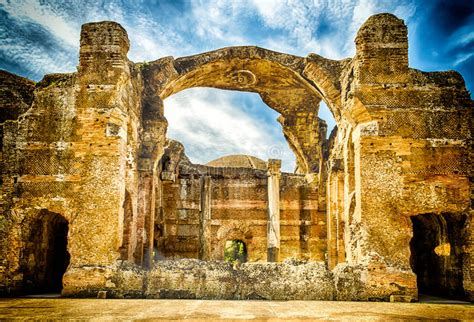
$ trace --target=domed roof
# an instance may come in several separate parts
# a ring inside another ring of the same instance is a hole
[[[207,166],[216,167],[246,168],[266,170],[267,166],[266,162],[256,157],[247,155],[227,155],[229,156],[224,156],[217,159],[211,161],[206,164]]]

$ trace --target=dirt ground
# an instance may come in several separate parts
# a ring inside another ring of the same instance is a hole
[[[439,304],[435,302],[423,303],[348,302],[302,301],[231,301],[209,300],[143,300],[91,299],[42,298],[2,298],[0,302],[0,320],[61,320],[65,319],[110,321],[123,320],[191,320],[211,321],[222,320],[257,320],[272,321],[305,320],[351,320],[355,321],[392,320],[426,320],[439,319],[462,320],[474,320],[474,305],[469,303],[454,302],[450,304]]]

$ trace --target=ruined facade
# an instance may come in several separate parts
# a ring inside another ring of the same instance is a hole
[[[173,170],[172,175],[162,171],[161,196],[157,198],[155,226],[155,255],[162,258],[198,258],[208,260],[223,260],[226,241],[238,240],[243,242],[246,248],[248,262],[267,261],[282,261],[290,258],[304,260],[323,261],[326,248],[326,214],[323,208],[319,208],[319,188],[317,184],[308,183],[304,175],[279,172],[278,161],[269,161],[276,166],[278,185],[277,192],[279,211],[277,239],[279,244],[277,252],[278,260],[268,259],[268,234],[269,182],[265,161],[245,156],[224,157],[210,162],[206,165],[195,165],[190,163],[184,154],[182,145],[176,142],[169,142],[164,154],[164,160],[177,160],[178,162],[171,161],[164,167]],[[210,205],[204,204],[207,199]]]
[[[95,296],[99,290],[117,297],[148,297],[376,300],[416,300],[419,291],[474,300],[474,237],[472,205],[472,152],[471,129],[473,103],[460,74],[453,72],[422,72],[408,67],[407,29],[403,21],[388,13],[372,16],[361,27],[356,36],[356,56],[335,62],[312,53],[304,58],[253,47],[231,47],[184,58],[165,57],[143,65],[128,61],[129,42],[126,31],[115,22],[90,23],[82,26],[78,72],[47,75],[37,83],[1,71],[0,106],[0,293],[60,290],[67,296]],[[278,160],[269,160],[265,168],[191,165],[179,143],[167,140],[163,99],[190,87],[208,87],[256,92],[269,107],[280,113],[279,122],[298,163],[295,174],[280,173]],[[227,240],[240,240],[246,244],[249,262],[233,266],[222,261]],[[326,124],[317,117],[320,100],[326,102],[338,126],[326,140]]]

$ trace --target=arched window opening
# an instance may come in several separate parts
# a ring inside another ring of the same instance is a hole
[[[168,121],[167,137],[177,140],[184,145],[186,154],[193,163],[204,164],[226,155],[247,155],[256,157],[265,161],[271,158],[282,160],[282,171],[293,172],[295,168],[295,155],[291,150],[282,132],[282,127],[277,121],[279,114],[264,103],[258,94],[210,88],[190,88],[175,94],[164,101],[165,116]]]
[[[170,164],[171,160],[170,160],[169,156],[165,156],[167,155],[163,156],[162,161],[162,167],[161,171],[169,171],[170,169]]]
[[[31,228],[26,246],[23,251],[23,258],[22,262],[23,268],[23,275],[24,291],[32,293],[57,293],[62,291],[62,278],[69,264],[70,256],[67,250],[68,222],[63,216],[46,210],[42,210],[38,218],[32,223]]]
[[[268,176],[267,161],[271,159],[281,159],[282,201],[299,195],[298,210],[287,216],[295,216],[295,230],[301,232],[293,238],[301,240],[298,256],[319,260],[323,255],[312,246],[321,236],[312,233],[319,220],[309,214],[306,204],[317,204],[318,192],[325,193],[316,183],[324,180],[308,180],[305,174],[320,175],[325,166],[327,129],[334,127],[335,121],[330,111],[318,96],[303,86],[295,92],[285,86],[280,90],[274,89],[275,83],[267,92],[260,88],[236,87],[242,88],[242,92],[206,87],[189,88],[192,82],[179,91],[163,94],[164,115],[167,120],[167,142],[164,148],[163,165],[169,160],[176,162],[173,175],[165,178],[161,175],[163,193],[158,212],[163,214],[156,223],[162,226],[161,239],[155,239],[155,254],[168,258],[222,259],[222,244],[227,238],[222,235],[217,242],[212,232],[232,224],[234,220],[244,220],[244,230],[250,230],[259,225],[252,219],[257,218],[263,222],[267,221]],[[252,242],[252,261],[257,258],[266,258],[267,248],[259,243],[256,248]],[[279,243],[284,258],[295,255],[287,250],[292,247],[291,242],[284,240]],[[252,208],[252,213],[243,214],[239,209],[251,204],[262,204],[259,208]],[[199,175],[211,178],[209,187],[202,184]],[[260,241],[268,238],[266,230],[261,229],[262,234],[254,237]],[[229,261],[238,260],[229,253]],[[212,201],[205,207],[204,199]],[[238,261],[247,260],[247,255]],[[305,193],[297,194],[302,188]],[[219,221],[219,225],[214,224],[214,220]],[[186,82],[186,77],[179,82]]]
[[[319,107],[318,117],[326,122],[327,127],[326,134],[325,138],[328,139],[328,137],[336,126],[336,122],[332,113],[327,105],[324,101],[321,101]]]
[[[227,262],[233,263],[237,261],[241,263],[243,263],[247,261],[247,250],[246,246],[244,242],[240,240],[229,240],[225,242],[224,259]]]

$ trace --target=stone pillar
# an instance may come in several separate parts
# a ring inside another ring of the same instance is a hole
[[[129,102],[136,100],[134,93],[136,89],[130,70],[127,55],[129,44],[127,33],[119,24],[113,22],[88,23],[81,27],[80,56],[76,84],[75,105],[77,122],[72,154],[76,156],[81,165],[81,178],[74,197],[77,206],[74,228],[70,230],[69,235],[74,237],[80,231],[80,242],[67,244],[71,255],[70,269],[86,266],[104,266],[113,264],[120,256],[119,248],[122,242],[123,203],[125,199],[126,154],[128,135],[129,110],[136,107]]]
[[[336,186],[337,184],[336,193],[337,203],[336,207],[337,213],[336,230],[337,242],[336,246],[337,254],[337,264],[342,263],[346,261],[345,248],[344,235],[345,237],[345,230],[344,207],[344,174],[341,172],[337,172],[337,179]]]
[[[148,267],[152,265],[153,255],[154,232],[155,218],[155,198],[157,182],[157,167],[159,160],[163,154],[167,126],[167,122],[163,115],[163,102],[159,98],[146,96],[142,98],[141,123],[142,129],[140,137],[140,146],[138,167],[139,173],[139,193],[137,223],[138,238],[135,256],[135,261]]]
[[[68,250],[71,255],[71,261],[67,271],[63,278],[63,294],[67,295],[79,293],[85,290],[103,289],[105,285],[99,285],[96,279],[87,277],[95,274],[99,276],[104,273],[98,267],[113,265],[120,257],[120,248],[123,236],[123,209],[126,187],[128,127],[134,122],[130,115],[130,111],[139,109],[140,101],[136,94],[139,88],[136,77],[131,72],[131,64],[127,57],[129,42],[126,31],[118,24],[113,22],[88,23],[82,26],[80,44],[80,56],[75,88],[75,118],[77,123],[74,134],[74,143],[71,152],[77,158],[81,168],[71,205],[75,205],[74,225],[69,229]]]
[[[332,158],[328,163],[328,171],[329,173],[327,181],[327,260],[327,264],[330,269],[333,269],[336,265],[345,261],[344,236],[344,171],[343,160],[339,158]]]
[[[136,256],[136,262],[141,263],[146,267],[151,267],[153,263],[153,249],[154,233],[155,211],[155,202],[156,176],[154,171],[149,171],[147,166],[145,169],[141,168],[139,174],[139,183],[141,188],[139,191],[138,210],[139,214],[142,214],[137,224],[138,228],[138,236]]]
[[[355,66],[358,71],[358,81],[360,85],[364,85],[370,87],[381,84],[403,83],[409,81],[408,68],[408,32],[406,26],[402,20],[390,14],[379,14],[371,17],[362,25],[358,32],[355,40],[356,48]]]
[[[298,110],[294,111],[289,115],[282,115],[278,118],[278,122],[282,125],[283,134],[290,147],[295,154],[297,166],[296,172],[301,174],[314,173],[319,173],[322,154],[322,150],[321,146],[326,135],[327,126],[324,120],[317,118],[317,111],[312,110],[314,106],[318,106],[320,102],[315,102],[310,105],[312,109],[308,111],[306,106]]]
[[[280,170],[281,166],[281,160],[269,159],[268,162],[268,213],[267,236],[267,262],[278,262],[280,255],[280,190],[280,178],[281,174]]]
[[[201,179],[201,190],[200,194],[201,198],[200,207],[199,246],[199,259],[204,260],[209,260],[211,252],[211,176],[202,176]]]

